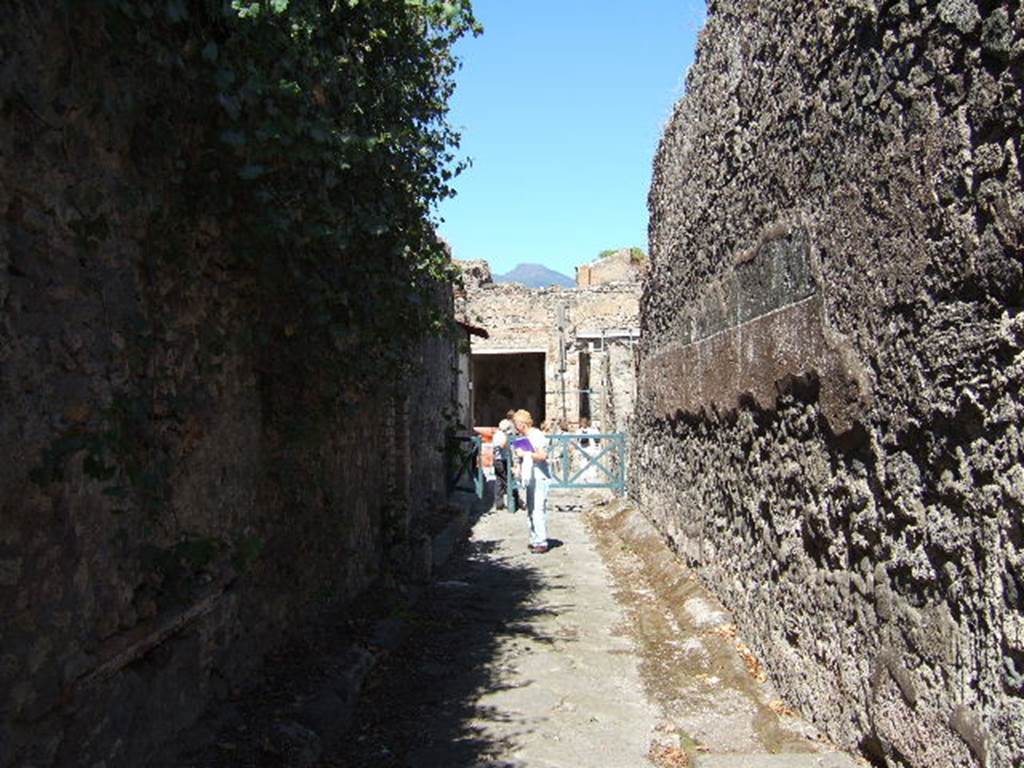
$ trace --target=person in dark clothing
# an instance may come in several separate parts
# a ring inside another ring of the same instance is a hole
[[[499,510],[506,508],[506,502],[509,473],[511,462],[511,453],[510,436],[514,434],[515,428],[510,417],[500,421],[498,430],[492,438],[495,479],[495,508]],[[514,411],[509,411],[510,416]]]

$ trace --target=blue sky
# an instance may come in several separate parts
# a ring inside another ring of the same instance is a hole
[[[706,10],[705,0],[545,0],[474,0],[475,13],[486,29],[482,36],[461,41],[456,50],[463,62],[449,120],[462,134],[461,154],[474,164],[456,180],[457,197],[440,205],[441,233],[451,244],[458,259],[487,259],[495,273],[505,273],[521,262],[539,263],[573,277],[575,266],[592,261],[602,249],[632,246],[647,248],[647,199],[653,155],[663,128],[680,96]]]

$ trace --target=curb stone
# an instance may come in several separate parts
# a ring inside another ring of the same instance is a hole
[[[324,682],[319,691],[304,703],[296,714],[296,719],[319,736],[325,750],[337,744],[351,726],[366,678],[385,655],[397,649],[409,636],[408,622],[399,617],[390,617],[376,621],[367,646],[357,645],[349,649],[341,662],[339,671]],[[430,539],[430,561],[424,569],[429,584],[436,569],[448,560],[458,544],[467,536],[470,526],[470,516],[476,497],[453,493],[448,505],[455,513],[445,528]],[[424,590],[424,586],[415,586],[409,590],[406,604],[411,605],[418,601]]]
[[[227,750],[236,758],[240,757],[236,741],[249,742],[249,747],[283,758],[291,768],[310,768],[343,739],[351,728],[366,679],[384,657],[398,648],[410,635],[409,623],[398,615],[374,621],[367,637],[333,653],[310,657],[310,666],[328,671],[311,692],[273,716],[272,720],[261,728],[262,734],[250,733],[248,738],[225,735],[247,729],[237,706],[229,701],[211,702],[211,709],[195,723],[157,751],[146,764],[151,768],[220,765],[217,750]],[[419,601],[438,568],[444,564],[468,534],[477,500],[474,495],[455,493],[447,501],[453,515],[443,530],[432,536],[424,536],[422,545],[425,555],[417,565],[423,579],[403,586],[402,606],[413,606]],[[212,756],[216,763],[209,763],[207,758]]]

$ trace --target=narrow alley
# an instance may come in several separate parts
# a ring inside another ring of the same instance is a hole
[[[736,637],[729,616],[676,562],[649,525],[624,501],[565,492],[553,498],[552,537],[557,546],[541,557],[526,552],[524,518],[501,510],[481,516],[468,541],[409,619],[417,625],[416,641],[400,648],[370,680],[363,707],[343,753],[323,763],[332,766],[441,766],[463,768],[480,765],[545,767],[590,766],[716,766],[853,768],[855,761],[834,751],[777,697],[755,659]]]
[[[1024,768],[1024,4],[1019,0],[655,0],[649,3],[549,3],[533,9],[497,0],[5,0],[0,36],[0,768]],[[492,494],[530,513],[494,510]]]
[[[480,509],[468,539],[416,601],[378,623],[394,636],[357,691],[358,702],[335,699],[334,712],[313,687],[280,678],[250,695],[202,749],[174,757],[175,765],[322,766],[328,768],[442,767],[499,766],[505,767],[634,766],[729,768],[854,768],[859,762],[838,752],[777,696],[759,662],[737,635],[729,616],[678,561],[631,503],[606,495],[562,491],[552,498],[552,549],[542,557],[528,553],[522,514]],[[351,636],[342,632],[320,639],[320,654],[329,659],[344,653]],[[297,673],[286,664],[281,667],[283,678]]]

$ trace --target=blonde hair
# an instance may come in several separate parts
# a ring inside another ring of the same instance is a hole
[[[533,427],[533,420],[531,415],[527,410],[520,409],[515,412],[513,416],[513,421],[521,421],[526,423],[529,427]]]

